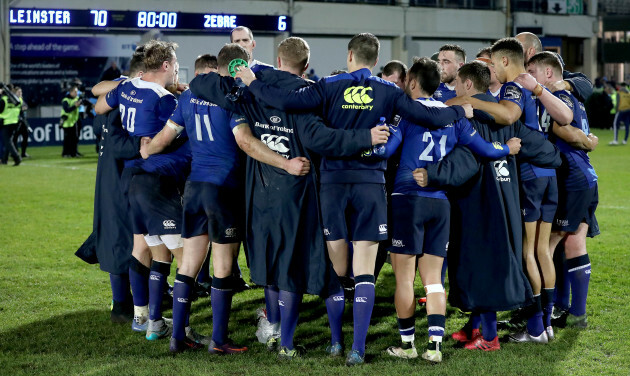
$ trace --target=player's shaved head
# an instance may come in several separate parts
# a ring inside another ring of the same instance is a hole
[[[462,81],[471,80],[474,87],[478,92],[483,93],[487,92],[490,84],[490,70],[486,64],[480,61],[473,61],[463,65],[458,71],[458,75]]]
[[[209,68],[214,70],[218,69],[218,64],[217,57],[213,55],[209,54],[204,54],[197,57],[194,68],[196,73],[201,72]]]
[[[217,57],[218,63],[218,68],[226,69],[231,61],[235,59],[242,59],[248,62],[249,58],[249,55],[246,49],[239,45],[235,43],[231,43],[225,45],[220,51]]]
[[[440,47],[439,52],[447,51],[451,51],[453,52],[458,63],[464,63],[466,60],[466,54],[464,50],[461,46],[452,44],[447,44]]]
[[[425,93],[431,96],[440,85],[440,69],[438,63],[426,57],[414,58],[414,62],[408,72],[408,80],[412,80],[416,81]]]
[[[516,64],[524,65],[524,58],[523,45],[515,38],[503,38],[494,43],[491,48],[491,52],[494,60],[495,55],[503,57],[504,56],[509,58],[509,60]]]
[[[542,44],[539,38],[534,34],[530,32],[523,32],[518,34],[515,38],[519,40],[523,46],[523,47],[526,52],[528,50],[533,47],[536,53],[543,51]]]
[[[290,37],[283,40],[278,47],[278,55],[282,61],[282,63],[287,65],[292,68],[303,72],[309,62],[310,56],[310,48],[308,44],[304,39],[297,37]]]
[[[165,61],[170,62],[176,57],[175,51],[178,47],[178,44],[173,42],[160,41],[156,40],[151,40],[144,45],[144,63],[146,71],[154,71],[159,69]]]
[[[380,47],[380,43],[377,37],[370,33],[360,33],[353,37],[348,44],[348,51],[352,51],[354,56],[358,63],[370,66],[376,65],[378,58]]]
[[[544,67],[550,67],[556,77],[562,77],[563,70],[560,61],[557,56],[554,52],[544,51],[533,55],[527,63],[528,66],[532,64],[537,65]]]

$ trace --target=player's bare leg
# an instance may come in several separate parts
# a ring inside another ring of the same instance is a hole
[[[527,273],[534,295],[540,294],[541,283],[541,279],[535,255],[536,240],[537,232],[538,222],[525,222],[524,224],[525,230],[523,234],[523,261],[525,265]]]
[[[348,272],[348,245],[345,239],[338,239],[340,240],[327,241],[327,245],[329,257],[333,266],[333,268],[338,276],[346,276]]]
[[[417,256],[413,254],[390,253],[391,260],[396,280],[396,286],[394,300],[397,315],[397,319],[399,330],[401,337],[401,346],[392,346],[387,349],[387,353],[392,356],[408,359],[417,358],[417,353],[414,342],[415,336],[415,309],[414,284],[416,269],[416,260]]]

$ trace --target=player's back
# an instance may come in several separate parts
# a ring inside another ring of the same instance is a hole
[[[215,104],[196,97],[191,91],[187,90],[180,97],[178,107],[171,118],[172,122],[185,127],[189,140],[192,152],[192,162],[189,180],[196,181],[209,182],[218,185],[238,186],[242,178],[239,173],[242,162],[238,147],[233,134],[232,126],[236,126],[239,118],[244,122],[241,116],[225,110]]]
[[[458,143],[459,135],[462,131],[475,132],[469,122],[458,121],[439,129],[433,130],[402,120],[399,125],[390,127],[391,133],[401,132],[402,144],[401,159],[396,175],[393,194],[419,195],[420,196],[446,199],[445,191],[439,189],[427,187],[420,187],[415,181],[411,172],[418,168],[425,168],[428,164],[440,162]],[[432,98],[417,100],[429,107],[447,107],[442,102]]]
[[[123,126],[131,135],[143,137],[143,136],[152,137],[156,135],[162,128],[175,108],[177,101],[173,95],[160,85],[153,82],[144,81],[140,78],[136,78],[126,80],[117,86],[118,87],[107,94],[106,100],[109,106],[113,108],[118,107],[121,115]]]
[[[559,170],[559,175],[564,186],[568,190],[582,190],[591,188],[597,183],[597,176],[586,151],[574,147],[558,137],[549,137],[562,153],[566,162]],[[587,136],[590,132],[586,111],[584,105],[580,102],[571,93],[564,91],[553,93],[564,102],[573,112],[573,120],[569,126],[579,129]]]
[[[443,82],[442,81],[436,90],[433,95],[433,98],[443,103],[457,96],[457,95],[454,89],[451,89]]]

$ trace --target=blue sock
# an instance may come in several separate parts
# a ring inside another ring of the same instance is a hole
[[[430,341],[437,341],[441,342],[444,335],[445,327],[445,315],[433,314],[427,315],[428,327],[428,335]]]
[[[299,306],[302,300],[302,294],[279,290],[279,306],[281,318],[281,346],[285,347],[292,351],[293,348],[293,339],[298,320],[299,312]]]
[[[569,313],[576,316],[580,316],[586,314],[586,303],[591,272],[591,264],[588,255],[583,255],[572,259],[567,259],[568,275],[570,281],[572,294],[571,301],[571,306],[569,310]]]
[[[571,289],[568,274],[567,261],[566,263],[564,252],[564,245],[561,243],[557,248],[556,254],[554,257],[554,264],[556,272],[556,285],[554,295],[554,302],[557,307],[565,310],[569,310],[570,294]]]
[[[167,281],[167,278],[170,273],[171,264],[154,260],[152,262],[149,280],[149,318],[152,320],[157,320],[162,319],[162,306],[163,296]]]
[[[343,315],[345,308],[345,301],[343,289],[340,289],[339,291],[331,295],[325,300],[331,334],[331,344],[339,343],[343,344],[343,335],[342,331]]]
[[[216,344],[220,346],[226,343],[227,337],[228,325],[232,299],[232,277],[220,278],[213,276],[212,283],[211,298],[211,302],[213,318],[213,328],[212,339]]]
[[[484,340],[489,341],[495,340],[493,339],[497,337],[497,323],[496,312],[492,311],[488,312],[484,312],[480,314],[482,331],[483,336]]]
[[[469,320],[471,327],[471,329],[479,329],[481,324],[481,318],[480,314],[476,313],[472,313]]]
[[[129,277],[131,288],[133,295],[133,302],[135,306],[147,306],[149,303],[149,289],[148,285],[150,269],[139,262],[136,258],[132,256],[129,269]]]
[[[280,309],[278,304],[279,296],[279,291],[277,287],[269,285],[265,287],[264,291],[265,293],[265,300],[266,306],[267,320],[272,324],[276,324],[280,322]]]
[[[112,293],[112,297],[114,301],[119,302],[127,302],[131,297],[130,291],[130,287],[129,274],[126,273],[122,274],[110,274],[110,282]]]
[[[547,327],[551,326],[551,315],[553,310],[554,302],[554,288],[542,288],[542,301],[543,315],[544,313],[543,320],[544,326]]]
[[[442,286],[445,286],[445,280],[447,272],[447,258],[445,257],[443,261],[443,264],[441,274],[441,278]]]
[[[375,298],[375,280],[373,275],[360,275],[355,277],[355,300],[353,305],[354,327],[354,339],[352,349],[358,351],[362,357],[364,356],[366,339],[369,326]]]
[[[185,275],[177,274],[175,279],[173,291],[173,307],[172,311],[173,315],[173,330],[172,337],[182,341],[185,336],[185,329],[188,324],[188,318],[190,313],[189,308],[189,299],[190,293],[194,285],[195,279]]]
[[[532,312],[527,321],[527,332],[531,335],[535,337],[540,336],[544,330],[543,321],[543,315],[541,301],[541,295],[534,295],[535,304],[531,308]]]
[[[415,317],[413,316],[408,318],[398,318],[397,320],[399,331],[401,338],[402,342],[414,342],[415,332]]]
[[[199,272],[196,279],[198,283],[204,283],[208,281],[210,276],[210,254],[209,252],[205,259]]]

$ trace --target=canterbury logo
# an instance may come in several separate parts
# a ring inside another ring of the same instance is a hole
[[[355,297],[355,302],[360,303],[367,303],[367,298],[365,297]]]
[[[167,229],[172,229],[176,227],[175,222],[174,220],[164,220],[163,223],[164,228]]]
[[[370,110],[374,107],[367,104],[371,103],[374,99],[367,93],[373,91],[372,87],[354,86],[347,88],[344,92],[344,99],[347,104],[342,105],[342,109],[351,109]]]
[[[261,141],[267,145],[271,150],[281,153],[288,153],[289,149],[282,141],[289,141],[288,137],[283,136],[279,136],[270,134],[262,134],[261,137]]]

